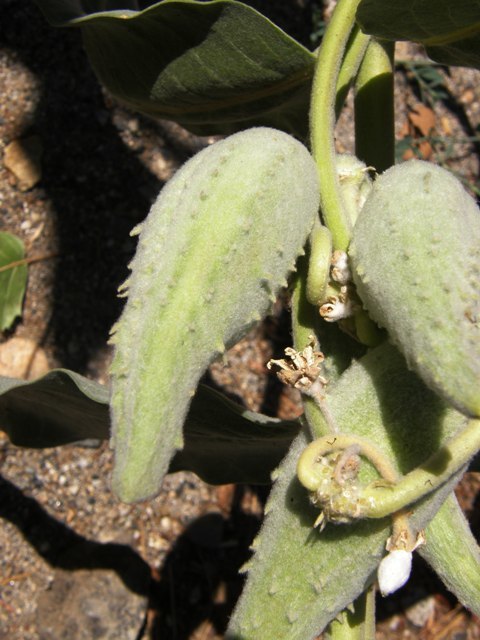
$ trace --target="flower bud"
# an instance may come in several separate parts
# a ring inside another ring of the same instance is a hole
[[[407,581],[411,573],[412,559],[412,553],[401,549],[397,549],[392,551],[382,559],[378,568],[377,576],[380,592],[384,597],[393,593],[403,586]]]

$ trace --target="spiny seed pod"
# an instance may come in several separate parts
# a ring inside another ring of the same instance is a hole
[[[182,425],[199,379],[211,361],[242,337],[267,311],[303,248],[318,211],[319,199],[316,167],[306,148],[288,134],[267,128],[256,128],[236,134],[201,151],[183,166],[161,192],[142,228],[136,255],[131,265],[132,273],[124,289],[128,289],[128,300],[112,340],[117,346],[112,368],[112,393],[111,408],[115,454],[113,487],[119,498],[129,503],[156,495],[174,451],[182,447]]]
[[[422,161],[413,160],[390,169],[377,179],[356,223],[350,252],[357,289],[371,317],[388,330],[393,341],[404,354],[409,364],[427,384],[465,414],[480,416],[480,212],[474,201],[454,176],[444,169]]]

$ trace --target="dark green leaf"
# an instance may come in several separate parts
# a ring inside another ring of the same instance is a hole
[[[130,10],[136,11],[140,9],[140,4],[138,0],[42,0],[38,0],[37,4],[39,5],[42,11],[51,24],[57,26],[64,26],[70,22],[77,19],[82,18],[94,13],[101,13],[124,9],[126,13]]]
[[[27,268],[26,264],[16,265],[1,271],[1,268],[17,262],[24,258],[24,246],[21,240],[17,237],[8,233],[0,232],[0,330],[2,331],[10,327],[17,316],[21,315],[23,298],[25,293],[27,278]]]
[[[192,470],[204,480],[213,484],[236,482],[269,483],[271,469],[276,467],[287,451],[298,430],[298,425],[293,422],[283,422],[246,410],[208,387],[200,385],[189,412],[185,426],[185,447],[173,460],[170,471]],[[61,445],[88,439],[105,439],[109,437],[109,389],[68,370],[54,370],[38,380],[30,382],[0,377],[0,426],[8,435],[12,443],[19,446],[41,448]]]
[[[124,9],[124,3],[65,0],[36,0],[53,25],[80,26],[91,63],[100,79],[113,95],[132,108],[152,116],[174,120],[197,134],[229,133],[256,125],[268,125],[304,137],[307,133],[309,94],[315,56],[255,10],[234,0],[216,0],[212,2],[199,2],[192,0],[166,0],[139,12]],[[116,5],[119,10],[103,11],[106,6],[111,9]],[[93,13],[96,6],[101,13]]]
[[[190,408],[184,428],[185,447],[175,455],[169,471],[192,470],[209,484],[241,483],[269,484],[271,472],[276,468],[288,451],[292,441],[299,431],[299,425],[294,422],[285,422],[246,410],[217,392],[206,386],[200,385]]]
[[[451,0],[405,0],[401,2],[394,0],[362,0],[357,11],[357,19],[363,31],[377,37],[392,40],[411,40],[425,45],[428,55],[433,59],[444,64],[480,67],[480,0],[458,0],[452,4]]]
[[[20,446],[39,448],[56,446],[86,439],[105,439],[109,437],[109,422],[108,407],[109,393],[108,389],[73,372],[59,369],[50,372],[40,379],[30,382],[0,377],[0,427],[6,432],[13,444]]]

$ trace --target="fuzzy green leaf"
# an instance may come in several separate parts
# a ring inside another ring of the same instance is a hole
[[[22,311],[22,305],[26,287],[28,271],[26,265],[22,264],[0,271],[0,331],[3,331],[11,326],[16,317],[21,315]],[[5,267],[24,258],[24,246],[22,241],[17,237],[9,233],[4,232],[0,232],[0,268]]]
[[[385,551],[385,542],[390,533],[390,519],[362,521],[351,525],[329,525],[320,533],[312,527],[318,513],[309,503],[307,494],[295,477],[297,460],[308,440],[303,433],[294,443],[287,459],[283,462],[266,508],[267,517],[254,547],[255,555],[248,567],[249,573],[247,584],[232,619],[228,636],[229,640],[258,640],[266,638],[281,638],[285,640],[309,640],[317,636],[328,623],[362,593],[374,579],[377,566]],[[381,345],[351,366],[333,387],[327,397],[329,407],[342,432],[355,433],[371,440],[391,459],[400,473],[406,473],[423,461],[465,423],[465,417],[446,406],[440,398],[426,388],[416,375],[407,369],[405,361],[391,345]],[[460,477],[457,475],[413,509],[412,524],[417,530],[425,528]]]
[[[443,64],[467,66],[480,68],[480,0],[458,0],[453,3],[449,0],[404,0],[400,3],[396,0],[362,0],[357,11],[357,19],[363,31],[379,38],[393,40],[409,40],[423,44],[431,58]]]
[[[448,589],[453,592],[460,602],[478,616],[480,612],[480,550],[460,507],[453,493],[444,503],[426,529],[426,536],[427,544],[419,548],[419,552],[422,556],[438,574]]]
[[[52,24],[80,27],[89,59],[99,79],[113,95],[130,107],[154,117],[174,120],[197,134],[231,133],[251,126],[268,125],[305,137],[307,133],[309,96],[315,56],[255,10],[235,0],[216,0],[212,2],[199,2],[191,0],[166,0],[141,11],[132,11],[121,1],[36,0]]]
[[[214,484],[244,482],[260,484],[269,482],[271,472],[279,463],[286,453],[299,428],[295,422],[280,421],[245,409],[208,387],[200,384],[187,416],[185,426],[185,447],[173,458],[169,471],[193,471],[205,481]],[[24,447],[43,448],[67,444],[89,439],[109,439],[110,424],[108,405],[110,393],[108,388],[71,371],[58,369],[32,382],[0,377],[0,428],[5,431],[13,444]]]

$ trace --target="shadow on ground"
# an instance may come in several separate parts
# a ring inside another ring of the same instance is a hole
[[[96,580],[101,572],[112,571],[118,576],[128,591],[144,597],[145,601],[137,621],[138,638],[187,640],[200,625],[207,623],[219,634],[223,633],[233,608],[243,586],[243,578],[238,571],[250,555],[249,547],[259,527],[259,519],[252,515],[245,514],[240,505],[246,488],[237,487],[229,516],[224,517],[218,513],[207,514],[195,520],[176,541],[160,569],[152,568],[128,545],[112,543],[99,543],[85,538],[51,516],[33,499],[24,495],[15,485],[0,476],[0,492],[2,496],[0,507],[0,517],[14,524],[32,548],[56,571],[51,596],[47,598],[40,592],[38,602],[45,611],[53,607],[51,600],[65,599],[67,591],[81,591],[83,600],[96,593]],[[118,588],[112,595],[110,578],[101,597],[110,609],[115,608],[118,597]],[[68,623],[82,626],[81,616],[89,613],[74,611]],[[261,501],[265,501],[268,488],[255,489]],[[67,573],[79,573],[79,579],[73,584]],[[37,611],[37,617],[44,618],[44,611]],[[62,615],[68,616],[68,608]]]

